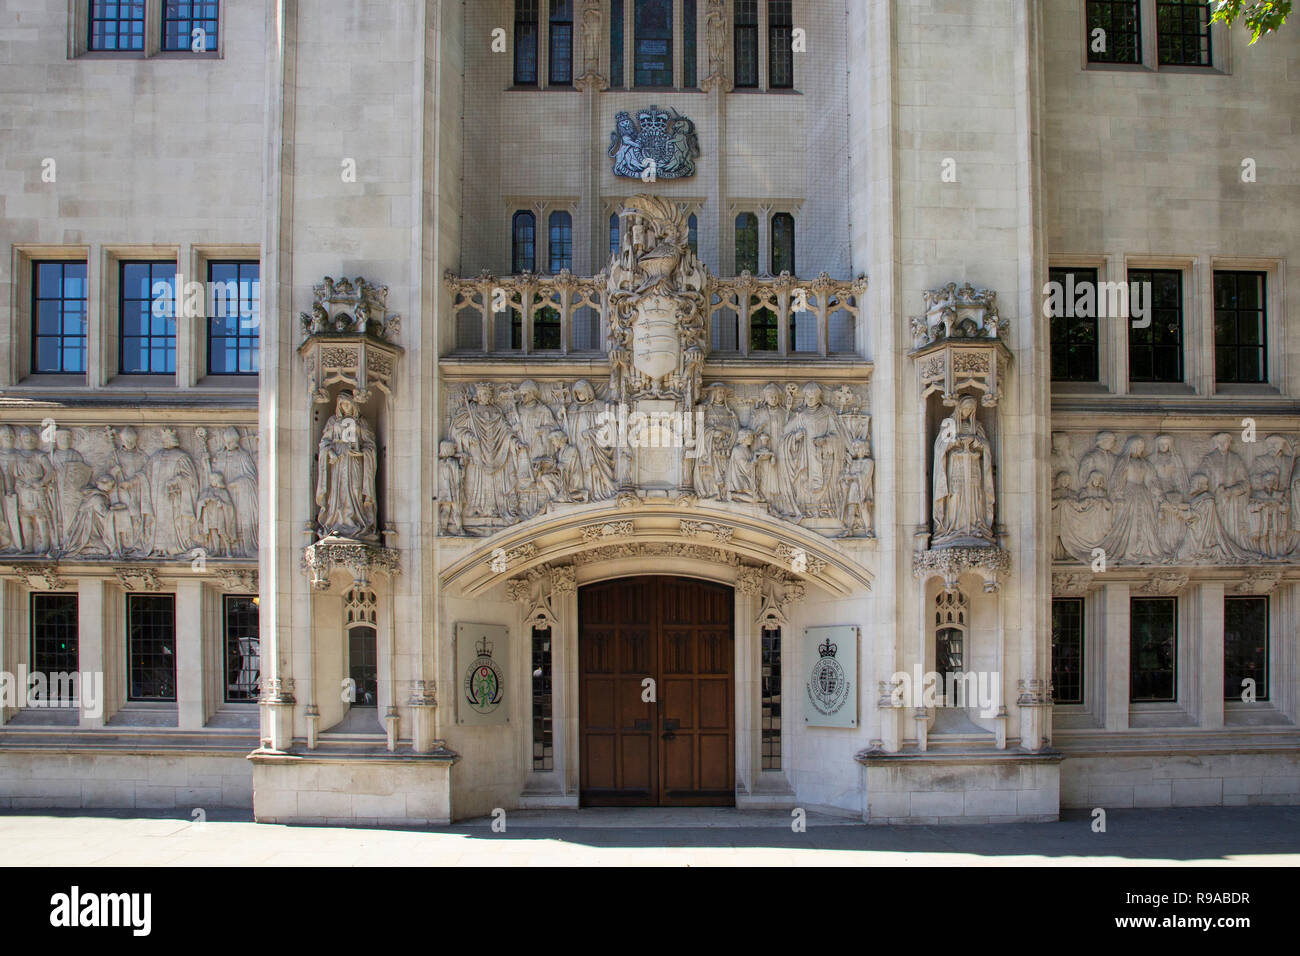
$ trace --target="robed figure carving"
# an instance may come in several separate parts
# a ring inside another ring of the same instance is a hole
[[[953,415],[943,421],[934,446],[933,542],[936,546],[962,544],[992,544],[995,500],[991,447],[984,429],[976,419],[977,400],[968,395],[961,398]]]
[[[352,393],[344,391],[338,396],[335,413],[327,421],[319,443],[316,500],[319,509],[317,523],[321,536],[363,540],[375,540],[377,529],[377,507],[375,493],[377,453],[374,432],[360,415]]]

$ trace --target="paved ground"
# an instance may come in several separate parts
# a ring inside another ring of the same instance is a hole
[[[647,810],[513,811],[506,817],[507,832],[494,833],[487,818],[435,830],[302,827],[254,824],[246,814],[213,811],[203,823],[192,823],[188,814],[139,811],[52,811],[0,814],[0,863],[9,866],[145,865],[677,865],[1139,865],[1300,865],[1300,807],[1111,811],[1105,833],[1093,833],[1087,812],[1069,812],[1059,824],[895,828],[869,827],[836,816],[809,814],[805,833],[792,832],[789,813],[724,810]]]

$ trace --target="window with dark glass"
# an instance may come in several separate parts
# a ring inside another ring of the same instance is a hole
[[[696,214],[691,214],[688,219],[688,245],[692,252],[698,255],[698,220]]]
[[[550,771],[554,769],[553,728],[552,665],[551,632],[549,628],[536,628],[532,628],[532,770],[537,771]]]
[[[1177,653],[1177,598],[1135,598],[1131,600],[1130,621],[1130,669],[1132,701],[1175,701],[1177,697],[1176,685]]]
[[[796,274],[795,259],[795,225],[793,216],[788,213],[776,213],[772,218],[771,275],[778,276],[783,272],[788,272],[792,275]]]
[[[254,374],[258,372],[258,352],[260,328],[260,263],[256,261],[210,261],[208,267],[208,373],[216,375]]]
[[[538,55],[539,33],[538,0],[515,0],[514,40],[515,44],[514,75],[514,85],[519,86],[536,86],[538,82]]]
[[[1087,0],[1087,35],[1085,39],[1089,62],[1141,64],[1141,24],[1139,0]]]
[[[636,0],[634,12],[634,57],[635,85],[639,87],[671,87],[673,83],[673,37],[672,26],[673,0]]]
[[[617,256],[619,252],[620,236],[618,214],[611,214],[609,222],[610,246],[610,252],[611,256]]]
[[[697,77],[697,0],[683,0],[683,87],[690,89],[696,88],[698,82]]]
[[[353,707],[377,707],[377,640],[375,628],[367,626],[358,626],[348,629],[349,663],[349,677],[353,683],[354,694]]]
[[[946,702],[946,706],[958,706],[958,700],[947,698],[948,688],[953,688],[955,694],[958,688],[966,686],[962,682],[964,654],[964,631],[954,627],[942,627],[936,633],[936,669],[939,680],[936,687],[937,692]]]
[[[164,0],[163,9],[162,50],[167,51],[194,51],[199,50],[212,52],[217,50],[219,0]]]
[[[528,211],[519,211],[514,214],[512,221],[512,272],[517,275],[526,272],[535,271],[535,215]]]
[[[572,61],[573,55],[573,0],[551,0],[549,31],[549,84],[553,86],[564,86],[571,85],[573,80]]]
[[[782,770],[781,730],[782,726],[782,656],[781,629],[761,630],[761,770]]]
[[[755,275],[759,273],[758,262],[758,217],[752,213],[740,213],[735,219],[735,271],[737,275],[745,271]]]
[[[91,0],[89,14],[89,50],[94,51],[144,51],[145,0]]]
[[[794,63],[793,50],[793,25],[792,0],[768,0],[769,40],[769,89],[790,89],[794,87],[793,67]]]
[[[1050,320],[1050,355],[1053,381],[1094,382],[1099,381],[1098,273],[1097,269],[1050,269],[1050,281],[1062,290],[1060,314],[1053,314]],[[1081,311],[1091,313],[1086,315],[1071,314]]]
[[[72,704],[75,700],[75,687],[70,676],[78,672],[78,596],[74,593],[33,593],[30,599],[31,673],[45,675],[47,700],[52,703]]]
[[[120,267],[120,354],[119,369],[122,374],[174,374],[176,369],[175,262],[121,262]]]
[[[176,701],[175,615],[174,595],[130,594],[127,598],[128,699],[132,701]]]
[[[610,82],[611,88],[617,89],[624,87],[624,0],[610,0]]]
[[[1130,286],[1130,314],[1133,306],[1132,296],[1133,282],[1142,284],[1141,296],[1150,318],[1149,324],[1142,328],[1135,327],[1136,316],[1129,323],[1129,377],[1132,382],[1178,383],[1183,381],[1183,313],[1182,272],[1178,270],[1129,270],[1128,275]]]
[[[252,702],[258,699],[260,680],[260,654],[259,609],[253,597],[242,595],[225,595],[223,605],[223,622],[225,653],[224,699],[228,702]]]
[[[32,301],[33,330],[32,341],[32,371],[38,373],[84,373],[86,368],[87,329],[86,324],[87,300],[87,265],[83,262],[38,262],[33,264]]]
[[[1159,65],[1198,66],[1212,66],[1211,32],[1210,28],[1211,4],[1205,0],[1156,0],[1158,52]]]
[[[1083,679],[1084,601],[1080,598],[1053,599],[1052,608],[1052,688],[1054,701],[1058,704],[1083,704]]]
[[[1267,377],[1267,340],[1266,275],[1258,272],[1215,272],[1214,281],[1216,382],[1222,383],[1264,383]]]
[[[739,88],[757,88],[759,81],[758,58],[758,0],[734,0],[734,87]]]
[[[564,269],[572,269],[573,259],[572,219],[569,212],[555,211],[549,215],[549,241],[550,273],[555,274]]]
[[[1224,700],[1242,700],[1248,688],[1253,687],[1254,701],[1265,701],[1269,700],[1269,598],[1265,596],[1224,598]]]

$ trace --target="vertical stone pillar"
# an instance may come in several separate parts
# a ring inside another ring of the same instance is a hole
[[[13,691],[15,695],[22,692],[18,685],[14,657],[15,645],[19,632],[11,623],[15,586],[9,582],[0,579],[0,672],[14,676],[9,679],[13,681]],[[0,726],[4,725],[14,712],[14,708],[8,706],[4,698],[0,696]]]
[[[94,673],[100,698],[92,708],[83,690],[79,726],[84,729],[100,729],[104,727],[109,716],[109,670],[106,666],[107,660],[106,630],[104,626],[106,606],[106,581],[102,578],[81,578],[78,582],[78,668],[83,675]]]
[[[1128,583],[1112,583],[1105,586],[1101,598],[1103,609],[1103,662],[1105,705],[1105,729],[1109,731],[1128,730],[1130,693],[1130,589]]]
[[[175,589],[176,657],[178,730],[201,730],[206,722],[205,675],[203,648],[204,623],[203,606],[203,581],[195,577],[177,581]]]
[[[1196,649],[1196,671],[1199,675],[1199,726],[1208,729],[1221,729],[1224,725],[1224,607],[1225,587],[1222,582],[1203,582],[1197,586],[1195,601],[1197,609],[1191,620],[1196,621],[1199,639]]]

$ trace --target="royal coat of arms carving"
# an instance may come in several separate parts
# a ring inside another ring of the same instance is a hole
[[[626,110],[616,114],[616,127],[612,134],[608,155],[614,159],[613,171],[615,176],[649,181],[688,178],[696,174],[695,160],[701,153],[694,122],[674,111],[652,106],[638,112],[635,121]]]

